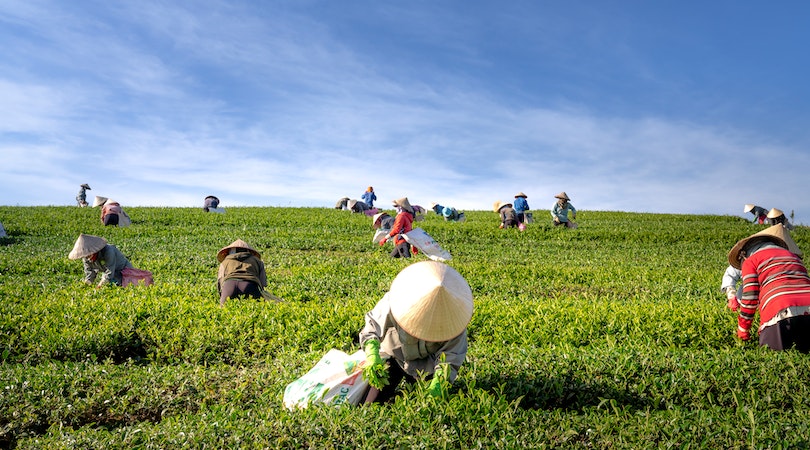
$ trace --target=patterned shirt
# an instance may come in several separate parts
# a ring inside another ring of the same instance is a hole
[[[751,327],[756,311],[759,310],[760,318],[759,331],[786,318],[810,313],[810,277],[800,257],[788,250],[774,244],[767,244],[743,260],[742,271],[743,294],[740,300],[740,311],[738,319],[738,330],[748,331]]]

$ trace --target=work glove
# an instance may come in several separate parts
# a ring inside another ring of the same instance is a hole
[[[363,369],[363,378],[368,381],[370,386],[381,390],[385,385],[389,384],[389,379],[387,366],[379,354],[380,344],[379,340],[372,339],[366,342],[364,349],[366,356],[366,360]]]
[[[448,380],[450,372],[450,366],[446,363],[440,363],[427,389],[428,394],[432,397],[439,398],[447,398],[447,391],[449,387],[449,382]]]
[[[737,311],[739,307],[739,303],[736,296],[736,291],[733,287],[729,287],[726,291],[727,299],[727,307],[733,311]]]
[[[739,330],[738,328],[737,333],[737,337],[742,340],[744,341],[748,341],[750,339],[750,335],[749,331]]]
[[[384,238],[379,241],[379,244],[381,247],[384,246],[387,241],[387,238]]]

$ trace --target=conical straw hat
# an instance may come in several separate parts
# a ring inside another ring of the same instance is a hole
[[[414,214],[414,210],[409,201],[407,197],[402,197],[402,198],[394,200],[392,202],[394,206],[399,206],[411,213]]]
[[[116,204],[117,204],[121,205],[118,202],[110,198],[111,199],[107,199],[104,203],[104,206]]]
[[[571,200],[570,199],[567,194],[564,191],[560,193],[556,195],[555,194],[555,198],[567,200]]]
[[[473,312],[473,297],[470,287],[464,278],[453,268],[443,263],[434,261],[423,261],[412,264],[401,271],[394,280],[388,293],[393,318],[404,331],[418,339],[431,342],[443,342],[456,337],[462,333],[471,320]]]
[[[380,222],[384,216],[388,216],[388,214],[384,212],[383,212],[375,214],[372,218],[372,222],[374,227],[379,226]]]
[[[745,204],[744,207],[744,211],[742,212],[746,213],[750,212],[756,206],[753,204]]]
[[[512,207],[512,203],[504,202],[499,201],[497,205],[495,210],[496,212],[500,212],[501,209],[505,207]]]
[[[798,255],[802,255],[801,251],[790,235],[787,229],[781,224],[777,224],[770,227],[741,240],[736,243],[730,251],[728,255],[729,264],[738,269],[741,269],[740,254],[748,242],[757,237],[765,237],[774,242],[778,245]]]
[[[515,195],[515,199],[516,198],[520,197],[527,198],[527,195],[521,191],[520,193],[519,191],[519,193]]]
[[[99,196],[95,196],[94,202],[93,203],[93,207],[96,207],[104,205],[104,203],[108,200],[107,197]]]
[[[767,218],[773,219],[784,215],[784,212],[776,208],[772,208],[767,214]]]
[[[238,248],[245,249],[249,251],[258,258],[262,258],[261,257],[260,253],[244,241],[240,239],[237,239],[227,246],[219,250],[217,254],[217,258],[219,262],[222,262],[225,258],[230,250],[230,249],[234,248]]]
[[[103,249],[107,245],[107,241],[104,238],[92,235],[80,234],[68,256],[69,259],[74,260],[89,256]]]

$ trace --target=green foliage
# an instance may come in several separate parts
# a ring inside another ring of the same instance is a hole
[[[331,348],[355,352],[364,314],[378,301],[399,271],[412,261],[390,258],[387,250],[373,244],[370,217],[326,208],[229,208],[227,214],[205,214],[198,208],[126,208],[134,222],[130,228],[102,227],[97,209],[68,207],[0,207],[0,218],[9,235],[0,244],[0,447],[15,448],[390,448],[520,448],[527,447],[626,448],[652,447],[801,448],[810,446],[810,386],[806,381],[810,358],[795,352],[774,352],[734,340],[735,315],[727,310],[718,286],[733,242],[764,228],[737,217],[580,211],[577,230],[554,228],[539,210],[527,231],[497,229],[497,215],[487,211],[466,211],[466,223],[447,222],[430,213],[418,224],[454,255],[450,263],[471,283],[476,309],[469,329],[470,352],[446,401],[429,397],[423,384],[404,385],[394,404],[359,407],[316,406],[289,412],[281,404],[284,386],[303,374]],[[81,232],[103,236],[122,250],[136,266],[154,272],[155,286],[95,289],[81,283],[83,265],[66,257]],[[281,303],[236,299],[220,309],[216,289],[217,251],[239,237],[261,251],[268,273],[269,291],[285,300]],[[810,246],[810,232],[801,226],[792,233],[801,249]]]

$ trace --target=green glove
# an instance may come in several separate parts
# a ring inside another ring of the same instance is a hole
[[[447,394],[447,389],[450,385],[448,380],[450,372],[449,364],[445,363],[440,363],[437,368],[427,390],[428,394],[433,397],[446,398]]]
[[[366,356],[366,361],[363,367],[363,378],[368,381],[370,386],[380,390],[385,386],[389,384],[389,376],[386,363],[382,359],[379,353],[380,343],[377,339],[373,339],[366,342],[364,349]]]

